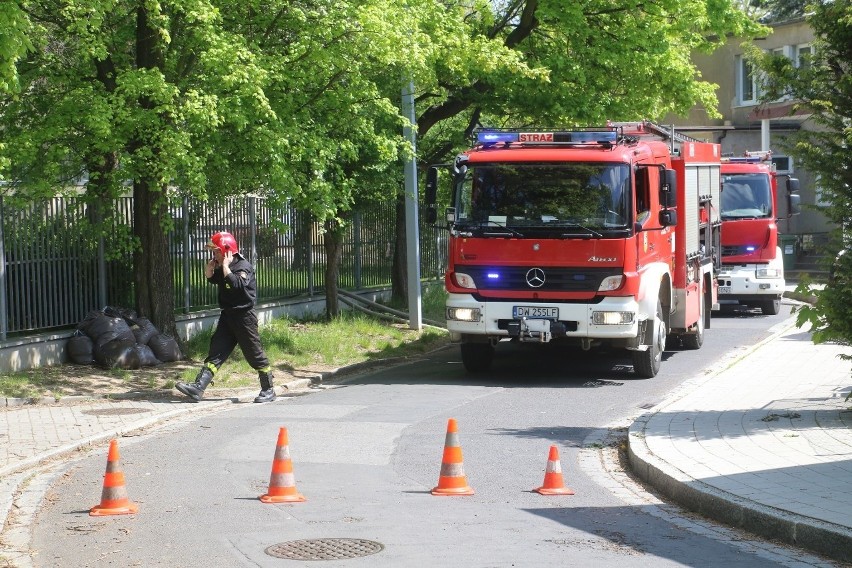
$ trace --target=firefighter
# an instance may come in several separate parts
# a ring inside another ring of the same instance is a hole
[[[217,326],[211,339],[207,357],[193,384],[178,382],[175,388],[196,402],[200,401],[207,386],[212,383],[216,373],[232,352],[235,346],[239,345],[245,358],[252,367],[258,371],[261,390],[254,403],[272,402],[276,398],[270,364],[260,341],[257,315],[254,309],[256,298],[256,281],[253,267],[239,252],[237,243],[233,235],[227,232],[219,232],[213,235],[206,246],[212,251],[214,256],[205,266],[205,276],[209,282],[218,286],[218,301],[221,311]]]

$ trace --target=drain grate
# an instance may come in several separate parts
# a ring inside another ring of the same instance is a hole
[[[585,382],[582,386],[587,387],[596,388],[606,386],[622,386],[625,384],[622,382],[618,382],[607,380],[599,379]]]
[[[340,538],[323,538],[291,541],[272,545],[265,550],[266,554],[275,557],[285,559],[311,561],[320,560],[334,560],[356,558],[371,555],[381,551],[385,548],[381,543],[369,540]]]
[[[107,416],[126,415],[151,412],[151,409],[135,408],[104,408],[100,409],[91,409],[82,411],[83,414],[101,416]]]

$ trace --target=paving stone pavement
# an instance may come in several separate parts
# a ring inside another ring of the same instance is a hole
[[[810,333],[795,327],[793,317],[778,326],[771,338],[721,363],[713,373],[687,381],[672,396],[634,421],[628,436],[631,467],[640,478],[688,508],[730,525],[852,563],[852,399],[846,400],[852,388],[849,362],[838,357],[851,351],[835,344],[813,344]]]

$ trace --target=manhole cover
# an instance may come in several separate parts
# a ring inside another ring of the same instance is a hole
[[[313,561],[318,560],[331,560],[355,558],[371,555],[382,551],[384,546],[378,542],[360,539],[334,538],[325,538],[291,541],[273,545],[264,550],[268,555],[284,559]]]
[[[151,409],[133,408],[104,408],[100,409],[92,409],[83,411],[84,414],[102,416],[106,416],[125,415],[151,412]]]

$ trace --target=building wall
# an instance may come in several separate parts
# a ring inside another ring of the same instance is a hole
[[[694,54],[693,59],[703,79],[717,85],[718,111],[722,118],[712,118],[705,108],[696,105],[685,117],[668,116],[664,121],[669,125],[702,127],[689,133],[694,136],[721,144],[723,154],[742,155],[744,151],[771,149],[774,156],[787,156],[783,143],[798,129],[812,129],[816,127],[806,114],[796,114],[791,101],[787,100],[761,105],[751,102],[741,102],[738,89],[739,60],[743,53],[743,39],[729,38],[725,44],[711,54]],[[778,224],[782,232],[794,234],[824,233],[832,229],[825,215],[814,209],[818,204],[817,180],[813,174],[799,167],[794,160],[791,175],[800,180],[802,213]],[[766,51],[781,49],[788,57],[794,57],[799,46],[813,43],[814,32],[803,18],[772,25],[772,32],[764,38],[755,40],[754,44]],[[762,148],[762,121],[767,120],[769,127],[769,148]],[[785,199],[779,199],[781,205],[779,213],[782,218],[787,216]],[[784,179],[779,183],[779,196],[783,196]]]

